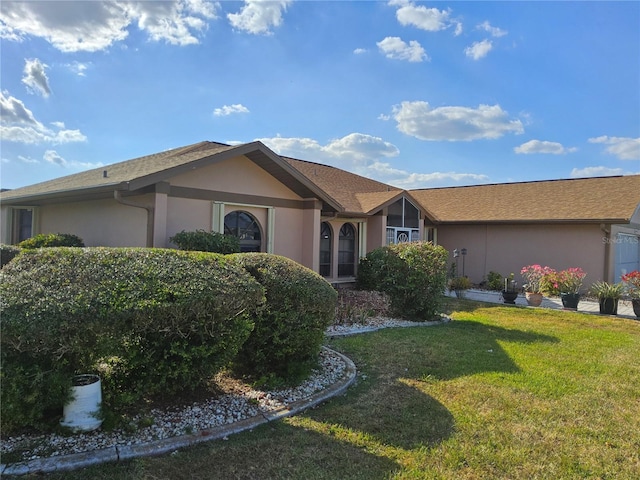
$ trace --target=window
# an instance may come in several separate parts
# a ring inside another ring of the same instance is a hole
[[[419,240],[419,228],[420,212],[413,204],[404,198],[402,198],[389,206],[387,212],[387,233],[386,237],[387,245],[392,244]]]
[[[262,247],[262,238],[259,224],[253,216],[246,212],[242,211],[235,211],[228,214],[224,217],[224,233],[230,235],[236,236],[240,242],[240,248],[241,252],[260,252]]]
[[[338,276],[354,276],[355,272],[355,261],[356,257],[355,246],[355,230],[353,226],[347,223],[342,226],[339,233],[338,273]]]
[[[326,222],[322,222],[320,234],[320,253],[319,272],[322,277],[329,277],[331,274],[332,252],[332,231],[330,225]]]
[[[31,237],[34,235],[33,226],[34,215],[33,214],[33,209],[27,208],[17,208],[13,210],[13,237],[12,239],[13,243],[18,243]]]

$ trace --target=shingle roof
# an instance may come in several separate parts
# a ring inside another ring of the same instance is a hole
[[[286,157],[282,157],[298,171],[299,171],[312,182],[341,204],[347,213],[362,214],[371,214],[382,205],[402,193],[401,189],[367,178],[334,167]]]
[[[640,175],[529,182],[412,190],[411,193],[431,215],[435,222],[460,223],[564,222],[628,222],[640,203]]]
[[[144,178],[144,177],[188,163],[198,159],[233,149],[235,147],[211,142],[199,142],[199,143],[125,161],[108,165],[16,189],[2,192],[1,197],[3,201],[19,198],[50,195],[61,192],[84,191],[104,187],[113,187]]]

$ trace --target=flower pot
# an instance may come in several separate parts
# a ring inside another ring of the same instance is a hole
[[[640,318],[640,299],[632,299],[632,305],[634,313],[636,316],[636,317]]]
[[[515,304],[515,300],[517,299],[518,293],[517,291],[509,291],[503,290],[502,292],[502,296],[505,304]]]
[[[599,299],[599,310],[600,314],[613,315],[617,315],[618,299],[610,298]]]
[[[525,296],[526,300],[529,306],[532,306],[537,307],[541,305],[543,299],[543,295],[541,293],[527,292],[526,291]]]
[[[455,293],[457,298],[465,298],[466,296],[466,290],[462,289],[458,289],[454,291],[456,292]]]
[[[100,409],[102,400],[101,389],[101,379],[96,375],[87,374],[83,375],[76,375],[73,379],[72,393],[73,397],[63,408],[63,418],[60,422],[62,426],[70,428],[75,431],[91,431],[97,429],[102,423],[100,416]]]
[[[577,310],[578,305],[580,297],[580,293],[560,293],[561,298],[563,307],[566,310]]]

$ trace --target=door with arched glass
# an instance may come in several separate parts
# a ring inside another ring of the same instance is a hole
[[[240,242],[240,248],[241,252],[258,252],[262,251],[262,236],[260,226],[256,219],[250,213],[243,211],[235,211],[226,215],[224,219],[224,233],[238,238]]]
[[[346,223],[341,228],[339,234],[338,270],[338,276],[354,276],[355,272],[356,248],[356,240],[355,229],[352,224]]]

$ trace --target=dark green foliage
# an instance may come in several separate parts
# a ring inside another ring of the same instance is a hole
[[[447,279],[447,252],[443,247],[435,246],[429,242],[410,242],[382,247],[372,251],[360,262],[357,283],[360,288],[376,290],[387,293],[390,297],[392,314],[415,320],[431,320],[438,314]]]
[[[490,290],[494,290],[499,291],[503,290],[504,286],[504,277],[499,273],[494,271],[490,271],[487,276],[487,288]]]
[[[240,253],[240,248],[239,239],[235,236],[201,230],[187,232],[183,230],[170,238],[170,242],[176,244],[180,250],[211,252],[225,254]]]
[[[233,256],[234,261],[245,268],[265,289],[266,306],[255,318],[255,327],[249,338],[241,348],[236,364],[237,370],[268,381],[283,380],[287,382],[296,381],[307,376],[317,360],[326,329],[334,320],[337,297],[337,292],[319,275],[307,268],[285,257],[259,253],[246,253]]]
[[[161,249],[53,248],[25,251],[2,270],[0,288],[2,323],[1,354],[2,364],[2,419],[3,433],[17,427],[38,426],[46,410],[53,405],[62,405],[68,391],[68,381],[74,373],[99,373],[103,380],[103,402],[109,409],[120,408],[153,394],[168,394],[200,387],[231,361],[253,327],[251,317],[264,300],[264,290],[247,272],[222,255]]]
[[[0,268],[4,267],[8,263],[20,253],[21,249],[17,246],[4,244],[0,244]]]
[[[52,233],[48,234],[39,234],[34,236],[19,243],[18,247],[25,249],[34,249],[44,247],[83,247],[85,246],[82,239],[74,234],[58,233],[55,234]]]

